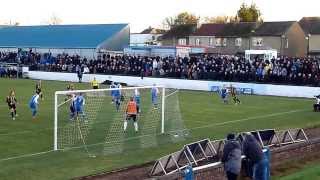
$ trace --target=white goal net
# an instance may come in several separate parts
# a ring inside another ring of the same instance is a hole
[[[181,117],[179,101],[178,97],[179,91],[175,89],[167,89],[161,86],[150,86],[148,87],[133,87],[109,89],[86,90],[66,91],[57,91],[55,94],[54,141],[54,150],[66,150],[76,148],[85,148],[88,153],[103,154],[120,153],[127,149],[155,147],[171,138],[172,142],[183,139],[183,135],[179,135],[185,128]],[[137,128],[132,118],[128,119],[127,112],[128,104],[131,98],[138,105],[136,120]],[[173,136],[168,138],[168,132]],[[125,130],[125,122],[127,123]]]

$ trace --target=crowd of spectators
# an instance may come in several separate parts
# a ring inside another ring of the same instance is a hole
[[[106,54],[100,55],[95,60],[82,57],[76,55],[70,56],[66,54],[60,54],[54,57],[50,54],[39,54],[30,52],[23,56],[16,55],[19,62],[30,66],[30,70],[34,70],[77,73],[81,69],[83,73],[105,74],[118,75],[125,75],[147,77],[156,77],[177,78],[199,80],[214,80],[225,81],[248,82],[270,83],[299,85],[320,86],[320,59],[316,58],[294,58],[282,57],[268,61],[258,58],[253,58],[253,60],[247,60],[242,56],[196,56],[188,58],[172,57],[147,57],[119,55],[115,56]],[[0,62],[3,59],[1,55]]]

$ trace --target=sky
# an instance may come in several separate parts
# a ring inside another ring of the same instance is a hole
[[[58,17],[62,20],[62,24],[96,24],[119,23],[130,23],[131,32],[139,32],[150,26],[155,27],[161,27],[163,20],[169,16],[175,16],[180,12],[187,11],[201,17],[224,15],[235,15],[240,6],[244,2],[250,4],[253,2],[260,8],[264,21],[275,21],[298,20],[305,16],[320,16],[320,0],[228,0],[152,0],[0,0],[0,24],[11,22],[18,22],[22,25],[44,25],[54,15]]]

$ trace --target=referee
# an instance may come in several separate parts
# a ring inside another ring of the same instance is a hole
[[[95,76],[93,80],[91,83],[93,89],[99,89],[99,83],[96,79]]]

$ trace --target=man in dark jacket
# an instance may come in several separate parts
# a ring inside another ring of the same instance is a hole
[[[255,180],[268,180],[267,170],[268,164],[268,162],[264,156],[263,151],[261,146],[256,139],[251,133],[246,133],[245,136],[243,143],[243,153],[246,157],[253,165],[253,174],[252,179]]]
[[[241,166],[241,147],[239,142],[235,139],[235,135],[233,134],[228,134],[226,143],[224,146],[222,160],[221,160],[224,164],[224,169],[226,173],[227,177],[228,180],[236,180],[239,174],[240,174]]]

